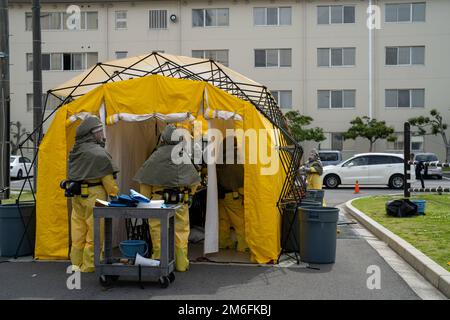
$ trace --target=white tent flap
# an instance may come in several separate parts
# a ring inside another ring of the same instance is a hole
[[[208,177],[207,200],[206,207],[205,230],[204,250],[204,254],[219,252],[218,239],[219,231],[218,198],[217,178],[215,161],[210,161],[210,158],[208,158]],[[212,139],[211,130],[208,130],[208,142],[211,144]],[[212,128],[212,122],[208,120],[208,128]],[[208,154],[206,149],[207,157],[212,156]],[[217,141],[214,141],[214,144],[217,144]],[[216,150],[218,148],[213,148]]]

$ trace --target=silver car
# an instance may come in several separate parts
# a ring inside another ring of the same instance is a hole
[[[357,180],[360,185],[387,185],[391,188],[399,189],[403,188],[405,182],[404,175],[404,164],[403,155],[399,154],[383,153],[365,153],[358,154],[343,162],[334,166],[325,166],[323,169],[323,184],[328,188],[336,188],[340,185],[354,185]],[[410,177],[415,178],[413,171]]]
[[[319,155],[323,166],[334,165],[336,165],[342,162],[342,155],[341,151],[335,150],[319,150]]]

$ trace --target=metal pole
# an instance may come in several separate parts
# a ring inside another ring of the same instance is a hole
[[[9,198],[10,192],[9,188],[10,186],[10,124],[10,86],[9,63],[9,31],[8,8],[8,0],[0,0],[0,188],[5,190],[0,193],[0,199],[5,199]]]
[[[33,139],[35,150],[34,152],[37,153],[41,134],[41,130],[36,130],[40,125],[42,117],[42,70],[41,37],[40,10],[40,0],[33,0],[32,15],[32,22],[33,28],[32,32],[33,42],[33,127],[35,134]],[[37,154],[34,169],[34,189],[36,192],[37,179]]]
[[[410,138],[411,134],[410,129],[410,123],[405,121],[404,126],[404,175],[405,179],[404,184],[404,197],[409,199],[410,195],[410,185],[411,173],[410,175],[411,166],[409,162],[410,160],[411,152],[410,148],[411,148]]]
[[[369,99],[368,103],[369,107],[369,117],[371,121],[373,117],[373,32],[372,27],[369,27],[369,37],[368,52],[369,50],[368,56],[369,60],[368,62],[369,68],[368,72],[369,72],[368,86],[370,87],[368,89],[369,93]],[[370,15],[371,13],[372,15],[372,0],[369,0]]]

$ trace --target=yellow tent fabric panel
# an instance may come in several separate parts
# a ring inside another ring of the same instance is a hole
[[[36,259],[48,260],[57,259],[67,259],[69,252],[69,228],[67,200],[64,195],[64,191],[60,187],[60,182],[67,178],[67,158],[75,140],[75,133],[80,121],[71,122],[67,119],[72,115],[87,112],[97,115],[103,99],[104,87],[98,87],[85,95],[61,107],[57,112],[39,147],[39,152],[36,206],[37,210],[35,255]]]
[[[36,204],[37,208],[35,258],[40,259],[48,260],[55,259],[68,259],[69,249],[68,226],[69,228],[67,201],[64,195],[64,191],[59,187],[61,180],[66,179],[67,163],[66,130],[67,105],[62,107],[57,111],[54,119],[39,147],[38,161],[37,186],[37,197]]]
[[[158,100],[158,112],[166,114],[170,113],[189,112],[195,117],[196,117],[202,101],[205,84],[202,82],[189,80],[164,77],[159,75],[155,75],[157,80]]]
[[[158,75],[144,77],[118,82],[104,84],[106,112],[108,116],[120,113],[139,114],[145,114],[160,113],[164,114],[188,112],[196,116],[200,106],[200,102],[203,96],[204,84],[198,81],[185,80],[165,77]]]
[[[81,120],[77,120],[77,121],[66,127],[66,143],[67,149],[66,147],[67,155],[68,155],[71,150],[72,149],[75,142],[76,130],[79,125],[81,122]]]
[[[241,115],[239,116],[244,116],[244,101],[230,94],[228,94],[220,89],[206,82],[207,97],[207,101],[210,109],[215,110],[220,110],[232,112]]]
[[[69,116],[83,112],[89,112],[87,113],[97,114],[100,106],[103,100],[103,87],[98,87],[81,97],[67,104],[68,116]]]
[[[280,250],[280,224],[281,218],[277,207],[277,203],[283,184],[283,174],[279,162],[279,156],[273,143],[267,143],[267,154],[275,153],[273,158],[277,163],[270,164],[267,166],[274,165],[279,167],[272,175],[263,175],[261,170],[265,167],[261,162],[258,156],[258,164],[252,164],[248,163],[250,150],[248,149],[248,140],[245,145],[246,156],[246,160],[244,172],[244,192],[245,222],[246,238],[253,254],[252,259],[259,263],[266,263],[277,260]],[[244,123],[244,130],[253,129],[258,131],[261,129],[272,130],[272,127],[265,122],[261,114],[250,104],[246,103]],[[271,134],[268,130],[266,138],[271,142]]]

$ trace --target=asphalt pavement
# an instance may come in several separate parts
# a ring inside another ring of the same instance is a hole
[[[24,191],[30,191],[32,186],[34,182],[34,178],[30,178],[29,180],[25,179],[11,179],[10,184],[10,189],[13,191],[20,191],[23,186]]]
[[[69,262],[12,262],[0,264],[0,299],[184,299],[212,300],[219,299],[227,300],[244,299],[254,300],[265,299],[275,300],[282,299],[404,299],[410,300],[419,298],[408,286],[362,238],[348,239],[348,235],[338,240],[336,263],[331,265],[316,265],[320,270],[301,267],[255,266],[192,264],[189,271],[184,273],[176,273],[176,279],[168,288],[162,289],[156,282],[146,282],[142,290],[136,282],[119,280],[113,287],[106,289],[99,285],[97,277],[93,274],[81,274],[81,289],[69,290],[66,285],[69,274],[65,274]],[[369,266],[378,266],[380,271],[381,289],[369,289],[367,285],[368,276],[367,271]]]

